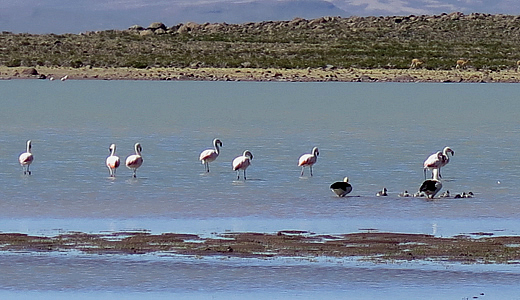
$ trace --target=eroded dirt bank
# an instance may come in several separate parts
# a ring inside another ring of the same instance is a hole
[[[356,68],[340,69],[335,68],[279,69],[272,68],[268,69],[252,68],[149,68],[145,69],[127,68],[88,68],[44,67],[32,68],[0,66],[0,79],[30,79],[53,80],[67,79],[82,80],[88,79],[93,80],[187,80],[210,81],[278,81],[301,82],[327,82],[331,81],[346,82],[412,82],[479,83],[520,83],[520,73],[515,69],[511,69],[499,71],[486,71],[470,69],[439,70],[417,69],[360,69]]]

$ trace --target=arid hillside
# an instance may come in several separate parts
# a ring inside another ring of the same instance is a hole
[[[452,13],[432,16],[358,17],[345,18],[327,17],[312,20],[296,19],[289,21],[249,23],[241,24],[203,24],[187,23],[168,27],[161,23],[154,23],[145,28],[137,25],[122,31],[113,30],[60,35],[52,34],[39,35],[4,32],[0,34],[0,65],[11,67],[115,67],[149,68],[153,67],[281,68],[292,69],[318,68],[407,69],[415,57],[423,62],[416,67],[432,70],[453,70],[457,60],[463,59],[467,63],[460,68],[495,71],[517,68],[517,62],[520,58],[520,16]]]

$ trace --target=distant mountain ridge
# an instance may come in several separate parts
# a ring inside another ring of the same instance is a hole
[[[481,1],[423,0],[395,1],[361,0],[218,0],[198,2],[202,0],[181,1],[163,0],[150,1],[146,0],[90,0],[69,0],[65,2],[60,0],[20,0],[14,1],[0,0],[0,31],[39,33],[77,33],[89,31],[116,29],[124,29],[135,24],[145,25],[157,21],[172,24],[191,22],[204,23],[239,23],[266,21],[290,20],[298,17],[310,19],[326,16],[392,16],[417,15],[431,15],[458,11],[468,14],[475,12],[495,14],[520,14],[520,7],[516,1],[510,0]]]
[[[340,9],[330,2],[322,0],[291,0],[287,1],[267,0],[259,0],[257,1],[225,4],[221,3],[179,6],[164,3],[146,7],[138,7],[122,8],[118,10],[101,10],[94,5],[88,8],[83,7],[80,11],[74,10],[72,6],[64,7],[41,6],[33,7],[19,7],[11,13],[0,12],[0,30],[13,32],[46,33],[78,33],[88,31],[115,29],[124,29],[135,24],[147,25],[155,21],[159,21],[169,24],[192,22],[203,23],[209,22],[214,23],[220,22],[237,23],[282,20],[288,20],[298,17],[309,19],[325,16],[347,16],[348,13]]]

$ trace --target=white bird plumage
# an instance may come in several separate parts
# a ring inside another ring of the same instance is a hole
[[[127,157],[125,163],[128,168],[132,170],[133,170],[133,177],[136,178],[136,172],[138,168],[142,165],[143,161],[142,155],[141,154],[142,148],[140,144],[141,143],[136,143],[134,147],[135,152],[136,153]]]
[[[20,154],[19,157],[19,162],[23,169],[23,174],[25,175],[26,174],[31,175],[31,171],[29,169],[30,164],[33,162],[34,158],[33,154],[31,152],[32,145],[32,141],[28,140],[26,143],[26,152]]]
[[[424,162],[423,166],[425,177],[426,180],[426,171],[427,169],[432,170],[436,169],[439,171],[438,174],[440,178],[442,177],[440,173],[441,166],[442,167],[443,167],[448,164],[450,159],[448,154],[454,155],[454,151],[449,147],[445,147],[442,152],[440,151],[437,152],[429,156]],[[432,172],[432,176],[433,178],[433,174]]]
[[[205,167],[205,171],[209,173],[209,163],[215,161],[219,155],[220,150],[219,146],[222,147],[222,143],[220,139],[215,138],[213,141],[214,149],[207,149],[201,152],[199,158],[201,162]]]
[[[115,144],[111,144],[109,148],[110,152],[110,154],[106,159],[106,165],[109,170],[110,177],[115,177],[115,174],[116,170],[120,165],[120,159],[119,157],[115,155],[116,147],[116,145]]]
[[[310,176],[313,176],[312,167],[316,162],[317,160],[317,156],[319,155],[319,151],[317,147],[314,147],[311,152],[310,154],[305,154],[301,155],[298,162],[298,166],[302,167],[301,175],[302,177],[304,173],[304,169],[307,165],[310,169]]]
[[[346,177],[340,182],[334,182],[334,183],[330,185],[330,189],[339,197],[343,197],[350,193],[352,191],[352,187],[350,183],[349,184],[349,179],[350,178]]]
[[[246,180],[246,170],[250,165],[253,158],[253,157],[252,153],[248,150],[244,150],[243,155],[237,157],[232,161],[232,165],[233,171],[237,171],[237,180],[241,179],[240,178],[240,170],[243,170],[244,176],[244,180]]]

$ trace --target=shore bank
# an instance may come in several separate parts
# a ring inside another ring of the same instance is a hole
[[[276,81],[299,82],[418,82],[453,83],[520,83],[520,72],[515,69],[511,69],[499,71],[483,71],[470,69],[458,70],[398,69],[358,69],[354,68],[342,69],[331,68],[303,69],[276,69],[236,68],[151,68],[144,69],[128,68],[67,68],[41,67],[33,68],[0,66],[0,80],[25,79],[58,80],[62,78],[77,80],[184,80],[207,81]]]
[[[123,255],[157,253],[166,253],[201,257],[208,256],[248,257],[257,258],[290,257],[312,258],[316,257],[357,258],[369,261],[382,262],[422,260],[470,263],[486,263],[518,264],[520,260],[520,236],[503,236],[495,237],[483,234],[483,237],[458,236],[447,238],[421,234],[370,232],[355,233],[336,235],[317,235],[304,231],[280,231],[276,233],[257,233],[251,232],[214,234],[208,239],[195,234],[164,233],[156,235],[143,231],[136,232],[117,232],[97,234],[73,232],[51,237],[33,236],[17,233],[0,233],[0,251],[28,253],[79,251],[88,254],[118,254]]]

